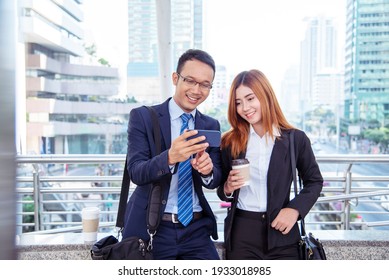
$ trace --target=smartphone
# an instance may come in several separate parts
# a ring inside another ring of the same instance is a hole
[[[221,132],[217,130],[206,130],[194,129],[198,131],[198,134],[188,137],[187,140],[188,140],[199,137],[200,136],[205,136],[206,138],[205,140],[198,143],[197,144],[201,143],[205,143],[205,142],[209,143],[209,146],[212,147],[219,147],[221,142]]]

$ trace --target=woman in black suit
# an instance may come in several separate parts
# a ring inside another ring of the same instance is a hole
[[[230,89],[228,116],[231,129],[223,135],[221,144],[223,169],[223,180],[218,190],[218,195],[221,200],[233,202],[225,221],[225,243],[227,259],[299,259],[297,246],[300,236],[297,220],[305,217],[320,196],[323,184],[323,179],[311,147],[310,140],[303,131],[295,129],[285,118],[279,105],[274,92],[269,82],[262,72],[255,70],[240,72],[235,78]],[[292,172],[290,156],[289,137],[291,130],[295,130],[296,165],[304,187],[297,196],[290,199],[290,191],[292,180]],[[237,170],[231,170],[232,159],[245,158],[250,161],[250,182],[248,186]]]

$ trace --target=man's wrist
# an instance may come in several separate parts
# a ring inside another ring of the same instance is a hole
[[[229,194],[227,194],[224,190],[224,194],[226,198],[233,198],[234,196],[234,192],[233,192]]]
[[[168,159],[168,165],[171,166],[171,165],[175,165],[177,162],[172,160],[171,149],[169,149],[168,152],[167,161]]]

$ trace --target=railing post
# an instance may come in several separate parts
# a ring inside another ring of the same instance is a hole
[[[34,215],[35,231],[39,231],[40,229],[40,217],[39,213],[40,205],[40,186],[39,171],[34,165],[33,178],[33,187],[34,211]]]
[[[351,194],[352,178],[352,174],[351,170],[352,166],[352,162],[348,167],[345,172],[345,194],[347,195]],[[344,224],[343,226],[344,230],[349,230],[350,226],[350,199],[346,199],[344,203],[345,203],[344,214]]]

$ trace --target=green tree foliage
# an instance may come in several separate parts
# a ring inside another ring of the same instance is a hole
[[[383,127],[379,127],[381,128],[370,129],[364,130],[362,133],[363,138],[367,139],[375,143],[375,144],[379,144],[381,148],[381,151],[385,153],[388,151],[389,139],[389,128]]]
[[[128,97],[127,100],[128,103],[137,103],[138,102],[134,96],[130,96],[132,97]]]
[[[94,43],[90,45],[85,45],[84,43],[84,48],[86,52],[92,59],[97,60],[97,62],[104,66],[112,67],[111,66],[109,62],[109,61],[104,58],[101,58],[97,59],[97,47]]]
[[[98,61],[99,63],[105,66],[111,67],[110,63],[105,59],[104,58],[100,58]]]
[[[23,199],[23,201],[29,202],[23,204],[23,213],[27,212],[34,213],[34,205],[32,196],[25,196]],[[23,223],[34,223],[34,216],[33,214],[31,215],[24,215],[22,219]],[[23,231],[25,232],[29,232],[34,231],[34,227],[32,226],[25,226]]]
[[[84,45],[85,50],[87,54],[93,57],[96,57],[97,48],[95,44],[92,44],[88,46]]]
[[[204,113],[212,117],[213,117],[219,121],[221,126],[221,131],[222,133],[225,132],[230,129],[230,124],[228,123],[227,116],[227,104],[223,104],[215,108],[205,110]]]

